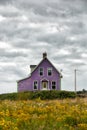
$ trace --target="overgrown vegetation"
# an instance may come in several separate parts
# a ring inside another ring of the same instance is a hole
[[[26,92],[18,93],[4,94],[0,95],[0,130],[87,130],[87,98],[79,98],[77,94],[73,92],[63,91],[38,91],[34,92]],[[55,100],[50,100],[52,99],[57,99]],[[58,99],[62,99],[63,100],[58,100]]]
[[[87,97],[87,90],[83,89],[82,91],[77,91],[78,98],[79,97]]]
[[[87,91],[86,90],[78,91],[77,93],[69,91],[64,91],[52,90],[50,91],[43,91],[29,92],[30,91],[25,92],[15,93],[5,94],[1,94],[0,96],[0,100],[6,100],[4,99],[13,100],[31,100],[39,98],[42,100],[48,99],[46,100],[57,99],[71,98],[82,97],[87,97]]]
[[[58,91],[54,90],[52,91],[43,91],[29,92],[22,92],[18,93],[4,94],[0,95],[0,100],[6,100],[4,99],[13,100],[28,100],[29,99],[30,100],[39,98],[43,100],[48,99],[58,99],[71,98],[75,98],[76,97],[76,93],[74,92],[62,91]]]
[[[75,98],[77,99],[72,99],[54,100],[42,100],[38,99],[32,100],[16,100],[18,101],[4,100],[0,101],[0,130],[87,130],[87,99],[83,98]]]

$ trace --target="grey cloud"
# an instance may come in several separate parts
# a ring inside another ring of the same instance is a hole
[[[22,70],[22,69],[19,68],[18,70],[17,66],[7,66],[3,67],[2,71],[4,75],[4,72],[10,75],[9,76],[11,75],[14,76],[14,75],[17,76],[15,75],[19,76],[19,77],[24,75],[25,74]]]
[[[9,74],[14,76],[11,80],[9,79],[6,80],[4,76],[0,78],[1,79],[5,82],[7,87],[7,81],[12,82],[16,80],[17,78],[19,79],[24,76],[25,76],[25,72],[26,74],[28,70],[24,70],[27,65],[30,65],[31,62],[37,65],[40,60],[41,60],[43,51],[47,51],[49,60],[51,58],[55,64],[56,64],[65,68],[61,68],[64,69],[71,71],[71,69],[74,65],[77,69],[78,65],[80,69],[87,68],[87,62],[86,58],[82,57],[83,52],[87,54],[87,42],[86,44],[87,38],[87,26],[86,22],[87,6],[87,1],[85,0],[52,0],[46,1],[48,0],[25,0],[27,1],[21,0],[6,0],[1,0],[0,3],[1,6],[0,13],[1,18],[6,18],[0,21],[0,42],[7,42],[11,47],[6,48],[4,45],[4,49],[0,48],[0,74],[2,75],[6,74],[7,78]],[[65,50],[70,53],[60,54],[57,52],[62,49]],[[66,86],[71,83],[64,78],[65,81],[67,81]],[[15,65],[11,66],[11,61]],[[8,63],[5,67],[5,62]],[[10,11],[10,8],[14,10]]]
[[[87,33],[87,29],[85,28],[85,24],[83,22],[79,21],[80,22],[74,22],[71,26],[71,33],[75,35],[76,33],[76,35],[80,34],[84,34]]]
[[[86,63],[72,63],[71,62],[70,67],[74,67],[74,65],[77,69],[78,68],[82,70],[82,67],[86,66]]]
[[[54,45],[58,45],[58,47],[65,43],[66,37],[64,35],[60,34],[43,34],[42,36],[38,37],[38,41],[43,41],[48,43],[51,44],[53,43]]]
[[[3,4],[8,4],[14,0],[0,0],[0,4],[5,5]]]
[[[16,51],[11,51],[3,49],[0,49],[0,56],[1,58],[6,57],[10,58],[21,57],[19,56],[26,57],[27,55],[27,54],[21,51],[20,52]]]
[[[21,12],[18,11],[10,11],[10,10],[9,11],[7,10],[7,12],[5,11],[6,10],[0,11],[1,14],[2,14],[3,17],[6,18],[10,19],[10,18],[16,18],[21,15]],[[4,9],[4,8],[3,8]]]
[[[58,18],[56,17],[61,18],[67,18],[80,15],[80,14],[85,13],[87,12],[87,9],[82,7],[85,6],[86,8],[86,1],[85,4],[83,0],[83,3],[81,0],[77,1],[71,1],[73,2],[69,1],[65,1],[65,0],[60,1],[56,1],[54,0],[54,2],[52,1],[49,2],[45,1],[40,1],[42,2],[38,1],[39,2],[31,1],[32,2],[28,1],[24,2],[25,1],[20,1],[19,7],[22,8],[26,9],[24,10],[29,10],[31,9],[34,14],[41,16],[48,17],[46,16],[51,17],[55,18],[54,17]]]

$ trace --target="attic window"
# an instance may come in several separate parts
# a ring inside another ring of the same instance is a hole
[[[52,81],[52,89],[56,89],[56,82],[54,81]]]
[[[51,76],[52,74],[52,68],[48,68],[48,76]]]
[[[43,76],[43,68],[39,68],[39,72],[40,76]]]
[[[38,88],[38,82],[36,81],[34,81],[34,90],[37,90]]]

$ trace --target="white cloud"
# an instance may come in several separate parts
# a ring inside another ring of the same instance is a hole
[[[87,76],[87,72],[86,74],[87,68],[87,33],[87,1],[85,0],[73,0],[75,1],[69,0],[49,0],[51,1],[43,0],[25,0],[27,1],[22,0],[16,1],[18,0],[5,0],[7,1],[0,0],[0,69],[1,77],[0,75],[1,83],[1,93],[7,91],[3,90],[3,87],[8,87],[9,85],[9,91],[13,92],[12,91],[12,84],[14,86],[14,90],[13,91],[16,91],[16,80],[26,76],[29,72],[29,67],[30,63],[37,64],[39,63],[42,58],[42,53],[47,50],[49,60],[51,60],[54,65],[59,69],[63,69],[63,72],[62,72],[64,76],[62,80],[62,88],[67,90],[69,89],[73,90],[73,79],[72,81],[74,66],[75,68],[79,67],[81,71],[82,69],[85,76],[86,78]],[[85,80],[85,78],[78,77],[78,81],[82,82],[79,85],[78,90],[81,89],[85,88],[86,89],[87,84]],[[9,79],[5,77],[9,76],[10,74]],[[12,77],[10,80],[10,76]],[[83,82],[84,79],[84,84]]]
[[[4,18],[1,14],[0,17],[0,22],[4,21],[5,20],[5,16]]]
[[[67,61],[69,61],[73,63],[83,63],[83,60],[79,59],[67,59]]]
[[[9,62],[5,63],[7,62],[0,62],[0,66],[2,67],[7,66],[11,67],[9,66],[16,66],[15,63]]]
[[[12,47],[9,43],[1,41],[0,42],[0,49],[12,49]]]
[[[62,55],[66,56],[64,55],[70,55],[72,53],[68,50],[62,49],[58,49],[60,50],[56,50],[58,51],[55,53],[57,57],[57,55],[64,56]]]
[[[84,58],[87,58],[87,53],[83,53],[81,56]]]

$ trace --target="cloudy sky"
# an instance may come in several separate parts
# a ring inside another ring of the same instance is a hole
[[[23,78],[28,76],[30,72],[30,70],[29,66],[32,64],[38,64],[42,59],[42,53],[46,51],[48,55],[48,59],[54,64],[59,71],[62,69],[62,73],[63,77],[62,82],[62,89],[69,90],[74,90],[74,70],[77,69],[77,90],[87,89],[87,0],[25,0],[0,0],[0,93],[16,92],[17,90],[17,86],[16,81]]]

